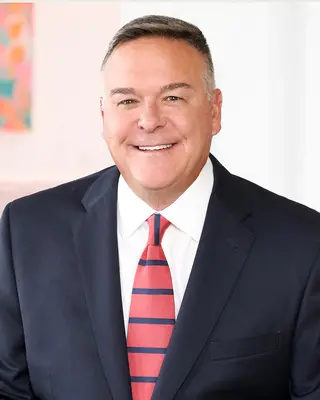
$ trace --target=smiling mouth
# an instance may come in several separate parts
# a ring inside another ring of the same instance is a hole
[[[167,144],[151,146],[135,146],[135,148],[139,150],[144,152],[153,151],[157,151],[164,150],[172,148],[175,144],[176,143],[170,143],[172,144]]]

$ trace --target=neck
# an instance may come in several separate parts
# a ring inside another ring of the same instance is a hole
[[[157,211],[161,211],[169,206],[173,203],[182,195],[185,190],[177,190],[173,191],[171,187],[171,190],[142,190],[135,193],[147,204],[152,208]]]
[[[195,181],[198,177],[206,161],[206,159],[201,163],[200,163],[199,167],[194,169],[192,175],[186,176],[184,181],[175,182],[167,187],[159,189],[151,189],[143,187],[136,182],[131,181],[130,184],[124,175],[122,175],[128,185],[138,197],[142,200],[152,208],[157,211],[163,210],[169,206],[177,200]]]
[[[156,211],[160,211],[166,208],[176,201],[193,183],[197,178],[201,170],[195,173],[183,182],[176,182],[169,186],[164,188],[154,190],[144,188],[139,185],[133,187],[131,186],[132,189],[138,197],[139,197],[147,204]]]

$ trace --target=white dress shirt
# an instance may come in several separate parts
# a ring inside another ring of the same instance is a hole
[[[147,243],[148,237],[148,224],[145,220],[154,213],[158,212],[171,222],[163,237],[162,246],[170,268],[173,284],[176,319],[178,314],[188,281],[198,246],[204,223],[209,200],[213,187],[213,166],[209,158],[196,180],[175,202],[162,211],[155,211],[138,197],[129,187],[121,175],[118,184],[118,205],[117,209],[118,227],[118,242],[121,288],[125,330],[127,331],[133,283],[138,262]]]

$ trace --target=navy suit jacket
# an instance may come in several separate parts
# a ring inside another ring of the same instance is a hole
[[[222,400],[293,399],[320,400],[320,217],[318,213],[267,191],[228,172],[214,157],[210,156],[214,166],[215,181],[198,250],[177,321],[152,400]],[[115,166],[87,177],[14,201],[6,207],[1,220],[0,263],[0,400],[130,400],[131,396],[121,298],[117,238],[117,187],[119,172]]]

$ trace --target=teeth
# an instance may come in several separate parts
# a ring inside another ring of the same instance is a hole
[[[151,146],[138,146],[139,150],[150,151],[156,150],[160,150],[172,147],[172,144],[166,144],[168,145]]]

